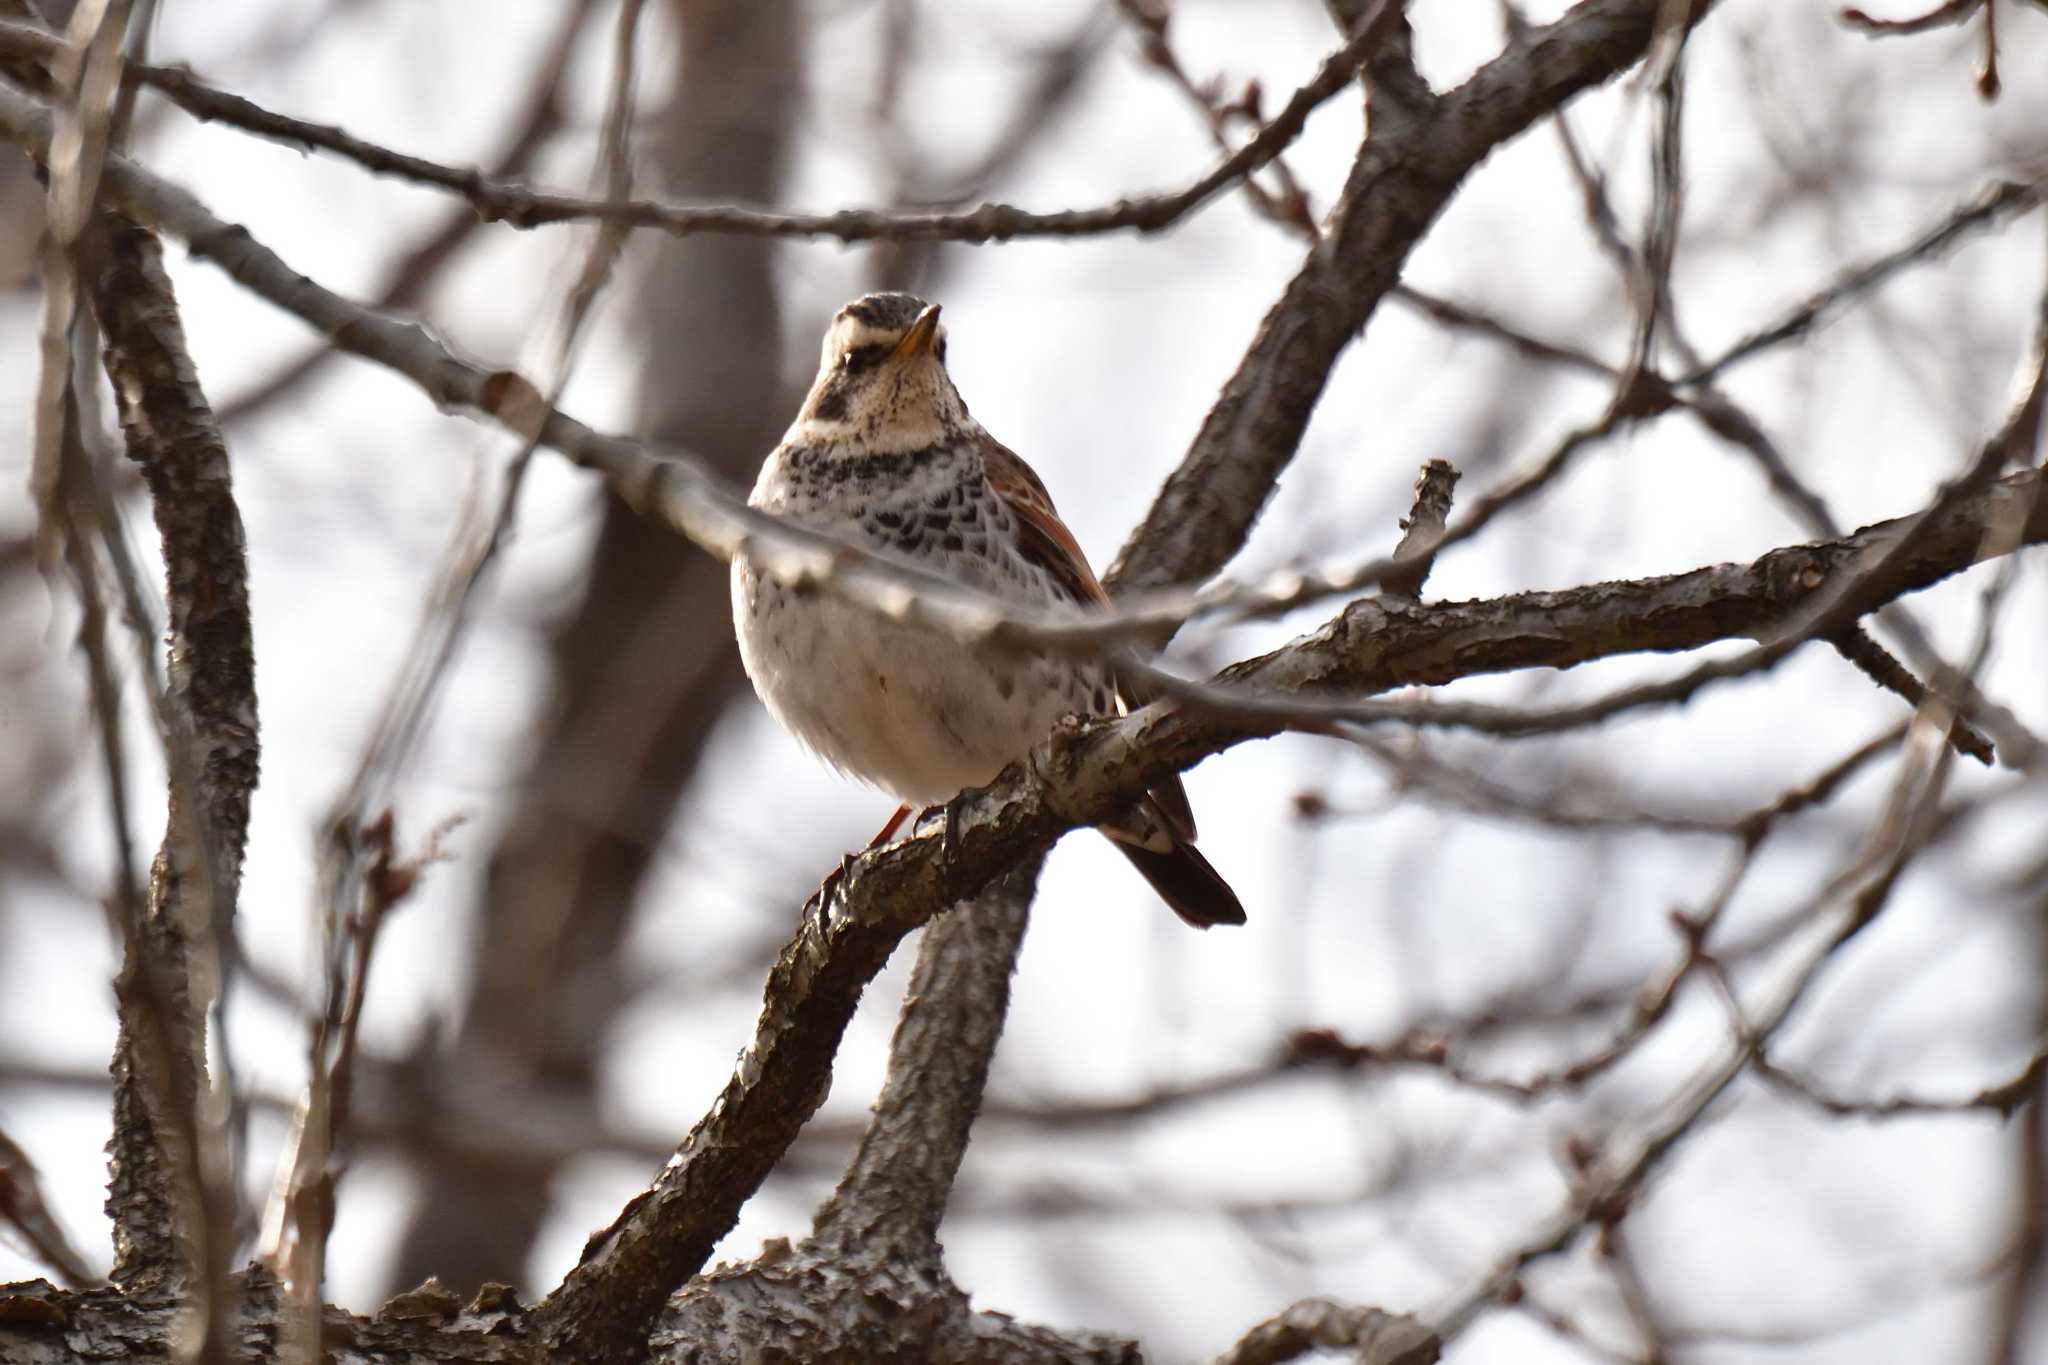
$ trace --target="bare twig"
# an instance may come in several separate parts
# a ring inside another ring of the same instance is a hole
[[[1861,627],[1858,626],[1829,638],[1828,643],[1880,687],[1901,697],[1916,708],[1924,704],[1930,695],[1928,689]],[[1988,766],[1994,762],[1995,753],[1991,742],[1965,720],[1958,717],[1951,731],[1950,741],[1958,751]]]
[[[1566,1205],[1468,1287],[1426,1318],[1445,1341],[1456,1338],[1498,1299],[1514,1297],[1526,1267],[1570,1248],[1588,1233],[1620,1223],[1650,1175],[1673,1153],[1711,1107],[1793,1012],[1837,951],[1881,914],[1907,865],[1924,848],[1930,827],[1927,819],[1944,785],[1952,751],[1942,747],[1932,762],[1903,764],[1891,812],[1856,858],[1821,894],[1820,901],[1846,900],[1835,912],[1832,931],[1803,953],[1791,974],[1752,1018],[1731,998],[1737,1040],[1722,1056],[1697,1072],[1637,1134],[1613,1144],[1605,1157],[1587,1153],[1582,1182]]]
[[[597,0],[572,0],[564,6],[562,22],[543,48],[547,55],[536,73],[513,132],[488,173],[493,180],[506,180],[525,173],[563,123],[561,87],[578,46],[577,40],[597,7]],[[455,204],[434,228],[400,253],[371,302],[377,309],[400,310],[418,308],[435,280],[484,222],[464,204]],[[230,427],[267,409],[321,369],[339,353],[323,341],[278,364],[270,374],[223,400],[220,406],[220,421]],[[125,92],[141,87],[127,84]]]
[[[1776,1088],[1831,1116],[1882,1119],[1903,1116],[1937,1116],[1989,1112],[2007,1120],[2023,1105],[2037,1098],[2048,1071],[2048,1053],[2036,1053],[2021,1071],[2004,1081],[1989,1085],[1971,1095],[1952,1099],[1902,1094],[1882,1099],[1852,1099],[1822,1088],[1820,1084],[1770,1061],[1761,1049],[1750,1063],[1756,1073]]]
[[[511,460],[491,523],[480,531],[464,527],[446,573],[425,610],[414,643],[351,783],[338,800],[323,832],[324,933],[328,1010],[310,1040],[309,1080],[266,1220],[265,1253],[281,1274],[294,1303],[292,1350],[306,1362],[318,1362],[327,1234],[340,1154],[344,1151],[356,1028],[379,928],[391,907],[410,890],[423,863],[438,858],[438,830],[419,863],[394,866],[391,812],[365,817],[417,740],[470,617],[470,604],[509,533],[521,488],[538,446],[542,414],[552,409],[569,380],[577,344],[616,261],[626,230],[603,222],[597,227],[562,307],[551,394],[544,400],[534,394],[523,443]],[[614,199],[629,193],[637,31],[645,0],[625,0],[619,15],[613,77],[596,178]]]
[[[174,68],[130,67],[131,73],[198,117],[228,122],[261,136],[346,157],[374,173],[393,176],[462,195],[482,218],[520,228],[575,221],[601,221],[681,235],[704,232],[761,237],[826,237],[841,241],[936,240],[981,243],[1024,237],[1073,237],[1116,231],[1158,232],[1206,205],[1223,190],[1267,164],[1297,138],[1312,111],[1347,86],[1378,41],[1378,33],[1367,30],[1339,48],[1246,145],[1181,191],[1126,198],[1100,208],[1036,212],[991,202],[963,212],[884,214],[861,209],[826,213],[791,213],[726,205],[687,205],[647,199],[610,200],[537,190],[386,149],[337,129],[279,115]],[[47,59],[57,51],[55,36],[28,24],[0,24],[0,49]]]
[[[340,1174],[335,1157],[346,1149],[361,1017],[376,946],[389,915],[414,891],[427,865],[446,859],[440,843],[454,822],[435,828],[419,856],[398,860],[393,816],[388,810],[360,831],[366,860],[360,905],[329,933],[346,939],[347,951],[327,943],[328,997],[309,1039],[310,1083],[291,1115],[291,1126],[272,1199],[263,1217],[261,1256],[279,1276],[287,1301],[279,1355],[296,1365],[316,1365],[325,1358],[323,1286],[327,1240]]]
[[[2001,81],[1998,71],[1997,6],[1995,0],[1942,0],[1934,8],[1919,15],[1887,20],[1873,17],[1858,7],[1845,7],[1838,13],[1840,21],[1873,37],[1909,35],[1927,32],[1939,27],[1959,25],[1980,12],[1983,20],[1981,57],[1975,83],[1980,97],[1988,102],[1996,99],[2001,91]]]
[[[1431,460],[1425,464],[1416,484],[1413,504],[1409,516],[1400,523],[1404,533],[1392,557],[1404,566],[1382,579],[1384,590],[1412,597],[1419,595],[1433,565],[1437,546],[1443,541],[1459,471],[1445,460]]]
[[[38,1170],[26,1152],[4,1132],[0,1130],[0,1230],[10,1230],[19,1237],[33,1257],[56,1272],[70,1288],[82,1288],[99,1282],[100,1278],[91,1271],[49,1209]]]
[[[2048,178],[2029,181],[1997,181],[1909,241],[1887,253],[1848,268],[1778,318],[1732,344],[1714,358],[1684,374],[1678,382],[1689,386],[1707,383],[1760,352],[1803,335],[1851,301],[1884,284],[1904,269],[1933,259],[1972,232],[1998,225],[2039,206],[2048,194]]]
[[[1985,5],[1987,0],[1942,0],[1934,8],[1919,15],[1896,19],[1882,19],[1873,17],[1860,8],[1846,7],[1839,12],[1839,20],[1845,24],[1876,36],[1918,34],[1940,27],[1960,24]]]
[[[1242,120],[1255,130],[1264,122],[1259,110],[1260,92],[1257,83],[1248,83],[1236,100],[1223,101],[1218,88],[1198,82],[1184,67],[1168,39],[1168,12],[1164,6],[1143,0],[1118,0],[1118,8],[1140,35],[1144,61],[1173,83],[1204,116],[1204,121],[1219,152],[1232,153],[1232,124]],[[1270,191],[1249,173],[1242,182],[1243,191],[1260,214],[1313,240],[1317,233],[1315,217],[1307,195],[1281,155],[1276,155],[1268,167],[1276,186]],[[1383,15],[1397,8],[1390,0],[1382,0],[1360,28],[1377,27]]]

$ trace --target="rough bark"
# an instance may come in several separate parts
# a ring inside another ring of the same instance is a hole
[[[78,286],[98,323],[103,363],[117,402],[127,456],[140,468],[151,497],[166,566],[167,672],[159,716],[171,777],[166,828],[140,904],[129,885],[114,889],[125,951],[114,983],[118,1014],[107,1210],[114,1223],[115,1281],[143,1293],[205,1281],[224,1267],[222,1190],[199,1178],[198,1099],[206,1078],[205,1014],[218,963],[197,963],[207,974],[194,983],[193,942],[212,943],[232,922],[259,758],[245,542],[220,428],[196,376],[158,240],[142,226],[108,212],[95,212],[67,250]],[[9,57],[0,70],[23,87],[48,96],[53,82],[35,63]],[[0,19],[41,19],[27,0],[0,0]],[[97,558],[97,545],[73,545],[73,557]],[[44,175],[48,153],[32,152]]]
[[[676,1297],[656,1338],[701,1365],[746,1365],[745,1342],[802,1342],[805,1360],[890,1361],[1136,1361],[1135,1344],[1110,1337],[1066,1338],[992,1314],[976,1314],[945,1269],[937,1234],[1006,1017],[1011,973],[1027,927],[1039,863],[1032,859],[927,926],[891,1047],[887,1079],[859,1148],[834,1194],[817,1212],[813,1235],[798,1245],[696,1278]]]
[[[194,957],[193,944],[222,944],[231,930],[259,756],[246,549],[224,442],[191,363],[158,241],[136,225],[103,214],[83,244],[84,279],[104,341],[103,352],[130,458],[139,464],[150,495],[167,568],[168,662],[165,703],[172,774],[167,831],[151,872],[144,923],[137,927],[120,985],[121,1035],[114,1063],[116,1120],[108,1208],[116,1223],[116,1280],[141,1288],[175,1283],[185,1271],[180,1248],[207,1258],[225,1257],[225,1247],[209,1246],[204,1225],[224,1228],[219,1209],[209,1217],[188,1201],[202,1194],[195,1176],[205,1155],[192,1147],[205,1069],[204,1016],[218,963]],[[152,1033],[167,1033],[168,1054],[144,1040]],[[155,1081],[142,1072],[150,1066],[169,1072]]]

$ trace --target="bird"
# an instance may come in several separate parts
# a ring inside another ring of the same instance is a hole
[[[1024,606],[1108,605],[1107,595],[1036,472],[972,418],[946,367],[947,337],[938,306],[904,292],[864,294],[838,310],[824,337],[818,374],[782,441],[766,458],[750,494],[749,505],[897,562]],[[877,615],[815,588],[802,590],[777,582],[740,553],[731,574],[735,629],[746,673],[772,716],[827,762],[904,802],[868,847],[886,842],[913,807],[946,810],[961,791],[986,784],[1068,718],[1117,716],[1137,701],[1105,664],[1078,657],[972,644]],[[1196,824],[1180,779],[1170,775],[1099,828],[1180,918],[1197,927],[1245,923],[1245,911],[1231,887],[1195,847]]]

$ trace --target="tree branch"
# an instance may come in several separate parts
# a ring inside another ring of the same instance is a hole
[[[490,174],[500,181],[524,173],[565,122],[561,89],[583,30],[597,9],[597,0],[572,0],[564,6],[561,25],[544,44],[545,59],[540,63],[509,140]],[[439,222],[400,254],[375,296],[375,307],[390,310],[417,309],[425,300],[432,284],[484,222],[461,203],[448,206]],[[269,374],[223,399],[219,416],[228,428],[266,409],[318,371],[338,353],[323,341],[278,364]]]
[[[1254,1328],[1214,1361],[1212,1365],[1277,1365],[1314,1353],[1345,1348],[1357,1365],[1431,1365],[1438,1360],[1441,1344],[1434,1334],[1413,1319],[1375,1309],[1347,1307],[1324,1300],[1304,1300]]]
[[[974,903],[959,907],[928,925],[892,1042],[887,1076],[871,1122],[838,1188],[817,1214],[815,1239],[835,1252],[872,1258],[878,1248],[927,1255],[937,1252],[936,1236],[985,1086],[992,1056],[1005,1024],[1011,974],[1024,938],[1038,866],[1030,860],[995,883]]]
[[[1408,78],[1404,60],[1390,53],[1387,86],[1404,94],[1392,118],[1383,100],[1337,204],[1317,241],[1260,328],[1184,457],[1117,561],[1109,578],[1128,590],[1206,579],[1235,554],[1297,448],[1334,363],[1395,285],[1412,248],[1470,171],[1497,146],[1577,93],[1605,81],[1640,59],[1666,6],[1656,0],[1583,0],[1553,25],[1531,31],[1455,90],[1432,99]],[[1712,0],[1688,0],[1687,23],[1704,16]]]
[[[845,881],[842,911],[827,927],[808,921],[782,953],[770,977],[758,1033],[717,1103],[691,1133],[659,1180],[598,1237],[538,1317],[554,1349],[629,1342],[638,1303],[656,1303],[697,1269],[825,1094],[838,1040],[861,992],[903,935],[1044,848],[1068,830],[1109,819],[1133,793],[1228,746],[1276,732],[1279,720],[1155,705],[1126,718],[1059,735],[955,806],[950,858],[937,831],[920,833],[857,859]],[[2010,525],[2027,545],[2048,541],[2048,499],[2037,497],[2043,476],[2030,470],[1957,499],[1938,516],[1882,523],[1847,537],[1777,550],[1750,565],[1467,603],[1426,606],[1389,597],[1356,602],[1309,638],[1226,670],[1221,681],[1234,687],[1288,693],[1371,692],[1527,667],[1561,668],[1623,653],[1693,649],[1715,641],[1767,633],[1811,596],[1841,589],[1838,574],[1861,573],[1855,596],[1871,605],[1926,586],[1976,563],[1989,525]],[[1870,570],[1870,559],[1918,525],[1911,547]]]
[[[205,1012],[220,990],[221,946],[230,939],[259,757],[245,545],[224,445],[186,349],[176,303],[155,237],[133,225],[101,213],[82,244],[85,281],[103,334],[105,362],[129,450],[150,489],[166,567],[169,649],[164,721],[172,775],[166,836],[151,873],[147,916],[137,928],[124,974],[122,1036],[116,1059],[116,1142],[110,1203],[117,1225],[117,1279],[134,1284],[182,1273],[162,1261],[165,1228],[183,1245],[206,1326],[199,1355],[212,1360],[226,1350],[223,1287],[233,1223],[233,1195],[216,1124],[205,1121]],[[170,1034],[165,1047],[142,1046],[134,993],[161,998]],[[139,1074],[153,1065],[169,1068],[168,1114]],[[188,1197],[166,1201],[164,1181]]]
[[[445,166],[370,143],[338,129],[275,114],[238,95],[208,85],[182,70],[130,64],[125,78],[150,85],[197,118],[222,121],[288,145],[338,154],[373,172],[452,192],[465,197],[483,220],[523,228],[586,220],[681,235],[708,232],[751,237],[832,238],[842,242],[924,240],[988,243],[1024,237],[1077,237],[1116,231],[1159,232],[1206,205],[1227,188],[1267,164],[1298,137],[1312,111],[1345,88],[1378,39],[1363,32],[1332,55],[1248,143],[1184,189],[1170,193],[1128,197],[1099,208],[1036,212],[992,202],[958,213],[882,213],[866,210],[798,214],[725,204],[681,204],[649,199],[612,200],[545,191],[488,177],[477,169]],[[62,47],[56,36],[33,25],[0,23],[0,50],[48,60]]]

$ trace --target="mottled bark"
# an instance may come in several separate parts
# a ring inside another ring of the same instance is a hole
[[[185,1269],[171,1242],[218,1267],[228,1250],[213,1243],[225,1229],[224,1210],[201,1211],[203,1153],[192,1149],[205,1071],[204,1021],[218,963],[194,954],[194,946],[223,943],[231,930],[259,756],[246,548],[224,444],[186,349],[175,300],[156,238],[135,225],[102,214],[82,244],[83,279],[99,325],[128,455],[139,465],[150,494],[167,570],[168,656],[165,703],[172,776],[167,832],[151,870],[145,922],[137,928],[120,984],[121,1038],[114,1064],[116,1122],[108,1209],[116,1221],[116,1280],[141,1288],[175,1282]],[[141,1072],[149,1066],[168,1073],[155,1081]]]
[[[957,1326],[929,1351],[894,1355],[884,1337],[873,1338],[875,1350],[811,1351],[800,1336],[781,1348],[758,1335],[767,1318],[738,1306],[709,1340],[659,1340],[647,1358],[651,1365],[697,1365],[710,1360],[744,1360],[762,1365],[1082,1365],[1144,1365],[1134,1346],[1087,1334],[1068,1336],[967,1309],[958,1293]],[[374,1316],[327,1311],[323,1335],[327,1365],[561,1365],[565,1358],[551,1353],[534,1335],[529,1315],[502,1286],[489,1286],[468,1302],[435,1284],[392,1298]],[[173,1299],[130,1296],[108,1288],[67,1294],[41,1280],[0,1287],[0,1362],[10,1365],[168,1365],[176,1358],[177,1305]],[[254,1269],[235,1282],[238,1337],[251,1361],[274,1361],[284,1321],[277,1281]]]
[[[892,1041],[887,1077],[872,1120],[834,1195],[818,1211],[813,1241],[823,1248],[846,1254],[881,1246],[922,1255],[936,1250],[937,1233],[1006,1018],[1012,972],[1025,935],[1039,863],[1032,859],[990,886],[978,900],[937,917],[927,928]]]
[[[833,1196],[818,1210],[813,1235],[800,1244],[697,1278],[675,1298],[656,1339],[683,1350],[681,1358],[707,1365],[746,1365],[745,1342],[803,1342],[805,1360],[925,1362],[1135,1361],[1135,1344],[1111,1337],[1067,1338],[990,1314],[976,1314],[945,1269],[937,1234],[1004,1025],[1012,970],[1026,930],[1039,864],[1035,858],[1005,875],[974,901],[941,914],[927,926],[891,1047],[887,1080],[856,1154]]]

